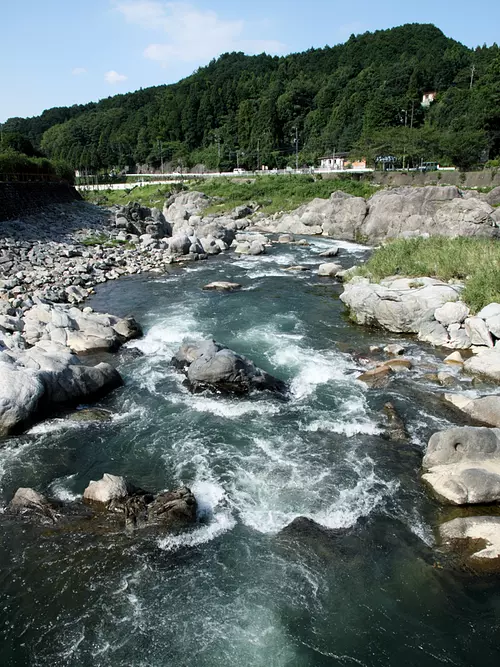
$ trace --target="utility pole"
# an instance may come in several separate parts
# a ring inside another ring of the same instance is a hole
[[[473,85],[474,75],[476,70],[474,62],[471,67],[471,72],[470,85],[470,89],[472,89]]]
[[[298,173],[298,151],[299,147],[298,138],[298,128],[296,125],[295,130],[295,143],[296,163],[296,170]]]
[[[257,170],[260,170],[260,137],[257,142]]]
[[[404,124],[405,130],[405,135],[404,140],[405,138],[405,143],[403,149],[403,163],[402,165],[404,171],[405,167],[406,149],[406,130],[408,117],[408,113],[407,109],[402,109],[401,111],[405,114],[404,118],[405,118]]]
[[[221,145],[220,136],[218,133],[216,136],[217,147],[218,151],[217,150],[218,156],[218,160],[217,169],[219,173],[220,171],[221,149]]]
[[[158,145],[160,152],[161,168],[161,172],[163,175],[164,171],[163,157],[162,146],[162,141],[160,140],[158,140]]]

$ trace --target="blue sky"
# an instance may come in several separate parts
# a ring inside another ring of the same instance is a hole
[[[12,116],[35,116],[47,108],[87,102],[118,93],[179,80],[221,53],[234,50],[255,53],[283,54],[345,41],[350,34],[386,28],[410,22],[434,23],[448,35],[470,46],[489,44],[500,39],[500,0],[476,0],[472,3],[461,0],[418,0],[411,2],[388,0],[250,0],[244,3],[233,0],[194,0],[190,2],[172,2],[158,0],[0,0],[2,35],[0,42],[0,123]]]

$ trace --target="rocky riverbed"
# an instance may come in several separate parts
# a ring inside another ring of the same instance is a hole
[[[10,539],[0,542],[7,584],[0,595],[4,617],[2,637],[11,662],[20,664],[35,653],[39,664],[156,664],[197,662],[200,666],[243,664],[324,664],[324,655],[342,654],[365,665],[440,660],[464,666],[487,664],[497,650],[493,619],[499,594],[496,580],[483,576],[499,564],[497,383],[486,375],[464,372],[464,363],[496,351],[490,311],[482,315],[493,344],[473,355],[475,343],[464,349],[432,347],[407,328],[400,333],[356,326],[343,318],[342,285],[336,277],[368,257],[364,246],[323,237],[263,236],[252,206],[228,216],[203,217],[204,195],[180,193],[160,212],[132,205],[103,218],[103,212],[80,203],[58,223],[51,213],[44,222],[13,226],[2,249],[13,266],[5,272],[1,301],[5,306],[0,372],[10,373],[2,388],[29,387],[15,405],[34,409],[7,428],[0,452],[1,521]],[[424,294],[429,303],[404,304],[391,319],[408,322],[410,313],[433,311],[431,321],[464,330],[470,313],[444,304],[457,297],[457,287],[431,283],[390,287]],[[71,394],[86,385],[101,372],[111,380],[94,394]],[[471,648],[466,635],[473,622],[481,648]],[[63,411],[77,407],[83,419],[67,419]],[[170,512],[184,521],[170,530]],[[79,408],[98,399],[95,411]],[[407,625],[398,631],[402,613]],[[125,344],[123,356],[112,354]]]

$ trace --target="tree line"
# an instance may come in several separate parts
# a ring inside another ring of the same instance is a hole
[[[23,135],[36,150],[51,158],[67,162],[73,169],[96,171],[135,169],[137,164],[158,170],[162,161],[167,169],[186,169],[200,164],[211,170],[230,170],[238,165],[248,169],[279,168],[294,164],[297,150],[301,166],[314,164],[321,155],[347,151],[354,157],[364,156],[373,162],[379,154],[394,154],[413,167],[422,160],[447,162],[465,170],[500,156],[500,50],[497,44],[471,49],[447,37],[432,24],[410,24],[399,27],[350,37],[345,44],[278,57],[265,55],[247,56],[241,53],[225,54],[176,84],[149,88],[83,105],[50,109],[35,118],[11,118],[4,124],[3,133]],[[422,95],[434,91],[437,96],[428,108],[421,106]]]

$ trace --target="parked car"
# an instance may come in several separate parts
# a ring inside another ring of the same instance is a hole
[[[424,162],[418,167],[418,171],[425,172],[433,171],[437,171],[438,167],[438,163],[434,162]]]

